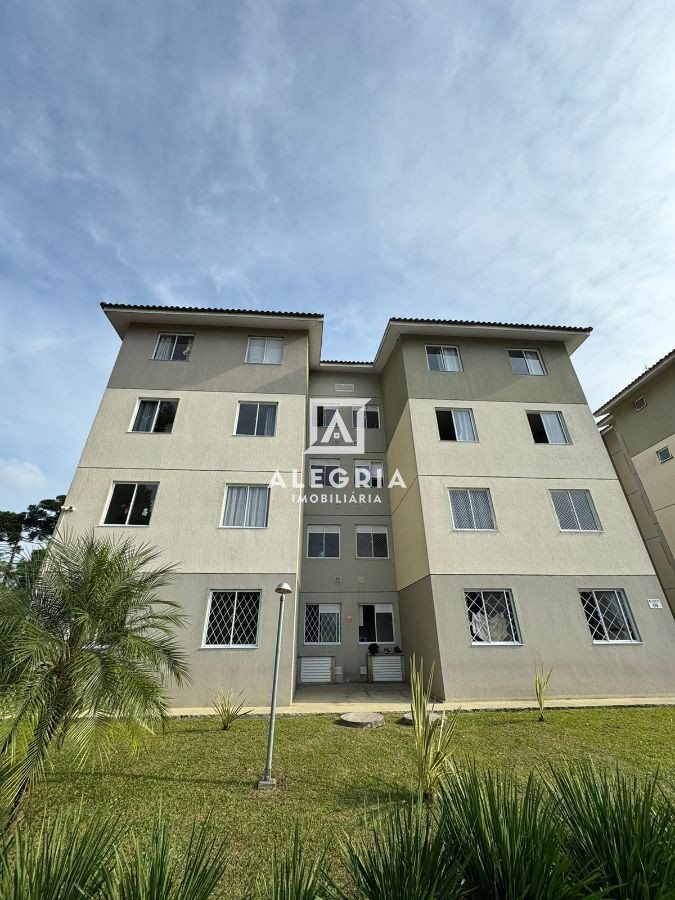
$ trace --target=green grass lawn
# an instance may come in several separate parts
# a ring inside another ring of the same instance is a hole
[[[229,849],[228,897],[242,896],[261,871],[268,872],[274,847],[285,847],[298,819],[309,844],[334,850],[342,834],[360,829],[373,808],[409,795],[414,783],[413,729],[397,724],[397,716],[390,715],[383,729],[363,732],[338,726],[332,717],[281,718],[277,723],[274,770],[281,783],[276,793],[258,793],[254,788],[265,757],[267,721],[259,719],[240,720],[229,733],[220,731],[215,720],[173,720],[167,733],[150,737],[136,756],[122,747],[105,766],[92,765],[76,772],[66,749],[60,754],[46,784],[33,793],[30,815],[82,804],[82,816],[117,815],[140,831],[146,828],[160,803],[179,840],[186,840],[191,822],[210,815],[215,826],[226,836]],[[620,763],[627,771],[647,773],[660,769],[664,788],[674,794],[675,709],[669,708],[639,709],[551,710],[544,725],[536,723],[536,712],[478,712],[461,714],[456,732],[457,755],[475,757],[480,766],[508,768],[523,774],[536,767],[591,757],[600,765]]]

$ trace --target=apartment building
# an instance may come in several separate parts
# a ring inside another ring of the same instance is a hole
[[[535,663],[554,668],[549,694],[562,697],[663,696],[675,694],[672,660],[675,624],[667,610],[652,608],[664,596],[569,358],[591,329],[440,320],[390,319],[373,362],[321,360],[322,315],[316,314],[102,304],[105,313],[123,342],[67,498],[61,528],[136,536],[163,549],[179,573],[166,593],[182,604],[189,622],[181,637],[192,663],[192,682],[173,697],[175,707],[208,707],[218,686],[243,691],[250,704],[268,703],[275,647],[279,581],[294,589],[286,603],[278,702],[290,703],[298,683],[406,679],[411,654],[436,665],[435,692],[447,700],[531,698]]]
[[[596,411],[595,415],[602,417],[598,423],[602,437],[672,611],[675,615],[675,461],[675,349],[649,368]]]

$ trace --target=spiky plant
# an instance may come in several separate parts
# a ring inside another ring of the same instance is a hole
[[[552,674],[552,667],[545,675],[542,663],[535,665],[535,691],[540,714],[538,721],[542,723],[545,721],[544,715],[545,703],[545,695],[548,684]]]
[[[418,669],[414,655],[411,660],[410,674],[411,696],[411,711],[413,722],[417,768],[418,793],[424,801],[431,802],[438,793],[441,783],[448,769],[451,759],[453,734],[457,724],[458,711],[448,721],[443,713],[436,713],[431,699],[434,670],[434,664],[431,665],[428,681],[424,684],[423,660]]]
[[[113,821],[91,821],[81,828],[80,812],[58,813],[51,821],[44,820],[36,826],[25,826],[6,836],[0,845],[0,897],[21,900],[64,900],[68,898],[89,898],[102,896],[114,861],[114,846],[120,835],[120,827]]]
[[[298,824],[296,823],[292,842],[289,848],[280,857],[276,849],[274,851],[271,878],[260,877],[257,883],[257,897],[261,900],[320,900],[328,895],[328,873],[324,852],[309,860],[304,847]]]
[[[105,756],[117,734],[123,732],[135,738],[164,720],[167,710],[166,687],[170,678],[181,684],[189,674],[186,660],[173,634],[184,623],[177,604],[160,597],[159,592],[172,578],[173,567],[156,565],[159,553],[150,546],[89,535],[52,540],[40,562],[24,570],[19,580],[10,578],[0,586],[0,766],[4,773],[1,797],[14,819],[33,785],[42,776],[51,754],[68,736],[80,763],[95,749]]]
[[[231,726],[236,720],[249,714],[252,710],[244,710],[245,702],[242,696],[243,691],[236,695],[230,690],[226,692],[220,687],[212,696],[213,706],[217,715],[220,720],[222,730],[229,730]]]
[[[598,771],[590,761],[566,770],[554,770],[551,789],[566,827],[565,845],[572,860],[577,878],[587,880],[588,891],[625,900],[632,898],[663,900],[675,896],[675,809],[671,800],[660,792],[656,775],[646,778],[622,774],[618,769],[614,772]]]
[[[133,850],[128,854],[120,852],[105,895],[106,900],[205,900],[217,896],[217,889],[226,867],[226,847],[213,836],[208,820],[199,826],[193,825],[187,849],[179,855],[172,848],[169,831],[160,811],[155,818],[148,842],[133,835]]]
[[[462,861],[464,890],[471,897],[498,897],[504,900],[536,896],[539,900],[561,900],[579,895],[571,880],[569,860],[562,847],[563,842],[562,825],[555,815],[554,805],[542,781],[531,774],[523,787],[512,775],[479,771],[473,763],[466,768],[457,770],[445,783],[438,813],[439,827],[444,839],[446,851]]]
[[[343,846],[343,857],[349,876],[349,885],[345,890],[333,886],[331,897],[337,900],[426,900],[448,900],[460,896],[462,870],[454,857],[446,852],[443,836],[438,829],[429,807],[417,799],[394,807],[374,820],[369,834],[351,839]]]

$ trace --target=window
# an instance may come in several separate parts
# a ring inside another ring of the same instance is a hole
[[[283,339],[271,337],[249,337],[247,346],[245,363],[264,364],[281,364],[283,355]]]
[[[213,590],[210,594],[204,642],[204,646],[221,647],[257,647],[260,599],[261,595],[260,591],[229,591]]]
[[[386,526],[382,526],[356,525],[356,554],[357,558],[388,558],[388,531]]]
[[[429,371],[459,372],[463,371],[460,354],[457,347],[447,346],[427,346],[426,349],[427,362]]]
[[[369,644],[374,643],[395,643],[393,604],[366,604],[359,606],[359,643]]]
[[[569,444],[570,442],[565,423],[561,412],[528,412],[527,416],[533,438],[536,443],[563,444]]]
[[[309,525],[307,529],[307,554],[308,558],[340,558],[340,525]]]
[[[274,436],[276,427],[277,403],[262,403],[240,402],[238,406],[238,412],[235,433],[239,435]]]
[[[551,490],[551,496],[562,531],[600,531],[600,524],[591,500],[590,493],[586,490]]]
[[[379,429],[380,425],[379,410],[379,406],[375,405],[368,405],[362,408],[364,411],[364,423],[366,429]],[[352,410],[352,424],[355,428],[357,424],[357,415],[360,409],[354,408]]]
[[[226,499],[222,525],[229,528],[266,528],[268,523],[269,487],[256,485],[228,485],[226,489]]]
[[[511,594],[509,590],[478,590],[476,591],[465,591],[465,600],[469,624],[470,635],[473,644],[520,644],[521,640],[513,606]]]
[[[153,360],[168,361],[185,361],[189,359],[192,347],[193,339],[193,335],[183,334],[160,333],[158,337],[153,356]]]
[[[491,503],[489,489],[450,489],[449,494],[454,527],[458,530],[496,530],[495,522]]]
[[[145,526],[149,524],[158,485],[157,483],[114,483],[112,493],[104,521],[105,525]]]
[[[471,409],[452,409],[448,410],[436,409],[436,416],[439,435],[440,440],[467,442],[477,442],[477,436],[473,414]]]
[[[639,397],[633,401],[634,410],[639,411],[647,407],[647,402],[643,397]]]
[[[317,416],[317,427],[328,427],[333,419],[337,411],[337,407],[321,406],[316,406]]]
[[[662,464],[668,461],[673,459],[673,455],[670,451],[668,445],[656,451],[657,456],[659,460]]]
[[[638,642],[640,639],[626,599],[622,590],[582,590],[580,596],[582,605],[593,641],[598,642]]]
[[[174,422],[178,401],[174,400],[140,400],[137,409],[132,428],[132,432],[159,433],[170,433]]]
[[[383,487],[384,478],[383,469],[383,462],[380,460],[356,460],[354,467],[354,483],[355,487],[374,487],[379,488]]]
[[[304,644],[337,644],[341,643],[340,630],[340,606],[336,604],[307,604],[305,607]]]
[[[310,487],[318,487],[327,486],[338,487],[337,483],[341,476],[338,472],[340,459],[324,459],[312,458],[310,462]]]
[[[509,350],[508,353],[511,363],[512,370],[514,374],[523,375],[545,375],[546,373],[539,351],[535,350]]]

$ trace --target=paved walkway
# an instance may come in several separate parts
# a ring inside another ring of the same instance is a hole
[[[277,707],[278,715],[298,715],[339,714],[347,712],[404,712],[410,708],[409,688],[408,684],[380,684],[356,683],[355,684],[301,685],[297,687],[292,706]],[[580,708],[626,706],[675,706],[675,697],[620,697],[616,698],[547,698],[547,708]],[[470,711],[536,709],[536,699],[502,700],[475,700],[467,699],[435,704],[437,709]],[[195,708],[173,708],[170,715],[179,716],[205,716],[215,714],[211,707]],[[269,715],[269,707],[252,707],[251,715]]]

